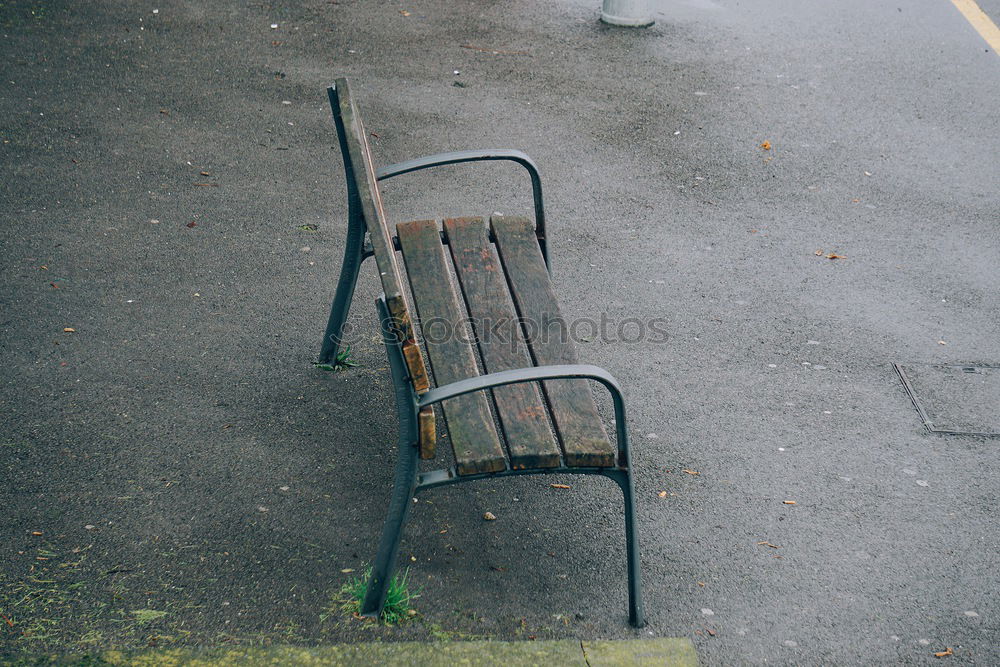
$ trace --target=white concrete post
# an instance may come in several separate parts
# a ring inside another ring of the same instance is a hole
[[[601,15],[601,21],[608,24],[631,27],[646,27],[652,25],[654,21],[649,14],[646,0],[603,0]]]

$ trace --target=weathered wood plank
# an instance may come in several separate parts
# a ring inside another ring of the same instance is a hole
[[[502,271],[488,241],[485,224],[482,218],[445,219],[444,227],[464,299],[470,315],[486,373],[532,366]],[[560,450],[552,435],[536,382],[493,388],[493,393],[510,454],[512,468],[519,469],[559,466]]]
[[[450,279],[436,221],[418,221],[396,225],[413,295],[422,326],[424,342],[436,382],[439,386],[478,375],[474,350],[464,336],[464,314]],[[486,395],[478,392],[443,401],[442,408],[454,450],[459,475],[500,471],[506,468],[505,456],[496,431]]]
[[[338,118],[338,132],[342,131],[341,142],[349,156],[348,179],[353,181],[361,210],[367,227],[387,304],[397,299],[405,306],[406,300],[398,266],[393,249],[392,236],[386,221],[365,129],[349,89],[347,79],[337,79],[330,91],[331,103],[335,103],[334,111]]]
[[[430,381],[423,361],[420,357],[421,352],[417,344],[412,340],[404,343],[402,346],[403,355],[410,373],[410,379],[415,391],[419,394],[425,393],[430,388]]]
[[[386,301],[397,337],[403,348],[408,369],[418,394],[427,391],[428,383],[419,384],[427,375],[423,360],[415,343],[408,301],[404,290],[389,228],[385,216],[366,133],[350,91],[347,79],[341,78],[328,90],[345,164],[352,210],[359,208],[369,234]]]
[[[433,459],[436,453],[436,423],[434,410],[432,406],[428,406],[421,409],[418,414],[419,430],[420,456],[423,459]]]
[[[569,324],[562,316],[530,221],[520,217],[492,216],[491,227],[514,301],[525,328],[529,347],[537,365],[578,364],[577,352],[569,335]],[[589,384],[585,379],[544,381],[543,386],[568,465],[608,467],[615,465],[615,453],[598,414]]]

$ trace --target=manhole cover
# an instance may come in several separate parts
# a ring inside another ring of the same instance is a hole
[[[954,365],[894,364],[903,384],[926,427],[930,432],[989,436],[1000,436],[1000,365],[987,364]]]

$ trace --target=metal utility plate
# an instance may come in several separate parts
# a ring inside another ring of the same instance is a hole
[[[917,364],[894,364],[895,369],[927,429],[936,433],[988,436],[1000,436],[1000,365],[993,364],[943,365]]]

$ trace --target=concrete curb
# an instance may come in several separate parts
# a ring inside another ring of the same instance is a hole
[[[361,665],[365,664],[434,666],[541,665],[575,665],[592,667],[618,665],[658,665],[672,667],[696,667],[698,663],[693,643],[687,638],[659,638],[644,640],[601,641],[570,640],[517,642],[485,641],[424,643],[420,642],[375,642],[314,647],[276,646],[264,648],[191,649],[170,649],[133,653],[112,651],[101,654],[98,659],[108,664],[134,667],[155,666],[218,667],[252,665]]]

